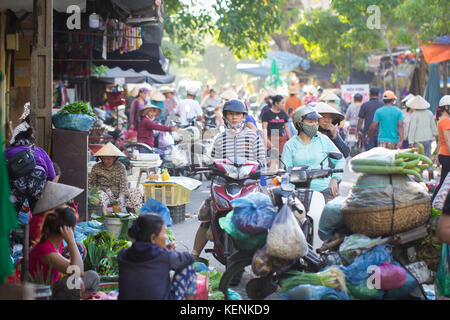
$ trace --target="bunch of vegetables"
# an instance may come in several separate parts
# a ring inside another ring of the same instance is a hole
[[[100,206],[101,204],[101,198],[100,193],[98,187],[95,186],[88,190],[88,204],[91,206]]]
[[[396,153],[394,161],[386,160],[362,159],[355,159],[351,160],[352,170],[359,173],[380,174],[406,174],[413,175],[421,180],[421,172],[432,166],[432,161],[424,155],[424,150],[423,145],[417,143],[418,149],[414,148],[402,150]]]
[[[346,280],[343,272],[339,268],[335,267],[330,267],[318,273],[309,273],[297,271],[290,271],[286,273],[293,276],[283,279],[282,279],[280,283],[282,293],[283,292],[287,291],[299,285],[304,284],[317,285],[324,286],[342,291],[347,292]]]
[[[131,242],[124,240],[117,240],[107,231],[103,231],[103,232],[87,237],[83,242],[87,250],[87,255],[84,264],[85,270],[93,270],[97,271],[99,275],[108,276],[118,274],[118,269],[117,254],[123,249],[131,246]]]
[[[59,109],[58,114],[62,115],[75,114],[83,114],[88,115],[92,117],[97,118],[97,115],[94,113],[92,108],[89,102],[86,103],[81,101],[75,101],[77,102],[70,103],[66,105],[60,110]]]

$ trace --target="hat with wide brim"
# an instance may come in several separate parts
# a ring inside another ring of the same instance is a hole
[[[340,99],[335,93],[328,91],[324,93],[323,93],[321,97],[318,99],[321,101],[333,101],[340,100]]]
[[[231,90],[228,90],[224,92],[219,96],[223,99],[227,100],[231,100],[238,99],[238,96],[235,92]]]
[[[165,96],[159,91],[155,91],[153,92],[152,92],[151,96],[151,100],[154,101],[161,102],[165,101]]]
[[[33,210],[32,214],[36,214],[44,212],[62,205],[80,195],[84,190],[79,188],[64,184],[48,181],[40,197]]]
[[[160,92],[164,94],[167,93],[175,93],[175,89],[172,88],[168,86],[163,86],[164,87],[161,87],[160,91],[162,91]]]
[[[288,93],[291,94],[298,94],[300,90],[300,89],[299,85],[293,85],[295,86],[290,86],[288,90]]]
[[[154,104],[148,104],[138,111],[139,116],[142,116],[144,112],[150,109],[158,109],[159,111],[158,117],[162,112],[162,109],[158,106]]]
[[[110,142],[107,143],[107,144],[94,154],[94,157],[108,156],[117,157],[126,157],[126,155],[119,150],[115,145]]]
[[[409,94],[402,99],[401,102],[404,103],[411,99],[415,97],[414,95],[410,93],[411,94]]]
[[[319,114],[323,114],[327,113],[328,114],[332,114],[337,121],[340,122],[344,119],[344,115],[343,115],[338,111],[337,110],[326,103],[322,102],[317,102],[319,103],[315,104],[314,108]]]
[[[429,108],[430,108],[430,103],[425,100],[424,98],[419,95],[416,96],[406,102],[406,106],[409,108],[417,110],[425,110]]]

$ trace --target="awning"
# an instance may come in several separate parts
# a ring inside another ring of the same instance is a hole
[[[33,0],[0,0],[0,11],[5,11],[3,10],[9,9],[15,12],[21,11],[23,10],[29,12],[33,12]],[[80,6],[81,12],[85,12],[86,4],[86,0],[53,0],[53,9],[59,12],[66,12],[68,7],[72,5]]]
[[[450,45],[448,44],[435,43],[431,45],[422,45],[422,48],[425,59],[428,64],[434,63],[438,63],[450,60]]]
[[[132,69],[123,70],[118,67],[114,67],[116,68],[109,69],[99,77],[92,75],[92,79],[93,78],[106,83],[115,84],[118,80],[124,83],[140,83],[147,82],[153,84],[166,84],[174,82],[176,77],[175,75],[159,75],[151,74],[146,71],[137,72]]]

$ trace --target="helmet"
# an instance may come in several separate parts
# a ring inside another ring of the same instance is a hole
[[[241,100],[234,99],[226,102],[223,107],[223,111],[221,112],[225,113],[227,111],[231,111],[241,113],[247,113],[247,109],[243,102],[239,101]]]
[[[195,88],[191,88],[193,87],[187,89],[187,94],[192,96],[196,96],[197,94],[197,89]]]
[[[383,96],[383,100],[392,100],[396,99],[395,93],[393,91],[389,90],[388,90],[384,92]]]
[[[293,114],[292,116],[292,120],[294,124],[302,122],[305,119],[317,119],[322,118],[322,116],[316,112],[314,108],[307,105],[296,109]]]
[[[344,116],[338,111],[334,108],[327,104],[323,102],[320,102],[316,104],[314,108],[316,112],[320,114],[320,115],[325,113],[332,114],[333,118],[334,116],[333,123],[334,124],[336,124],[340,122],[344,119]]]
[[[450,95],[446,95],[442,97],[439,102],[439,107],[450,106]]]

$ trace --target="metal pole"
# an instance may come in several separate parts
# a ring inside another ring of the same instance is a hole
[[[28,274],[29,254],[29,224],[27,224],[23,226],[24,235],[23,240],[23,247],[22,252],[23,256],[21,270],[21,282],[28,282]]]

